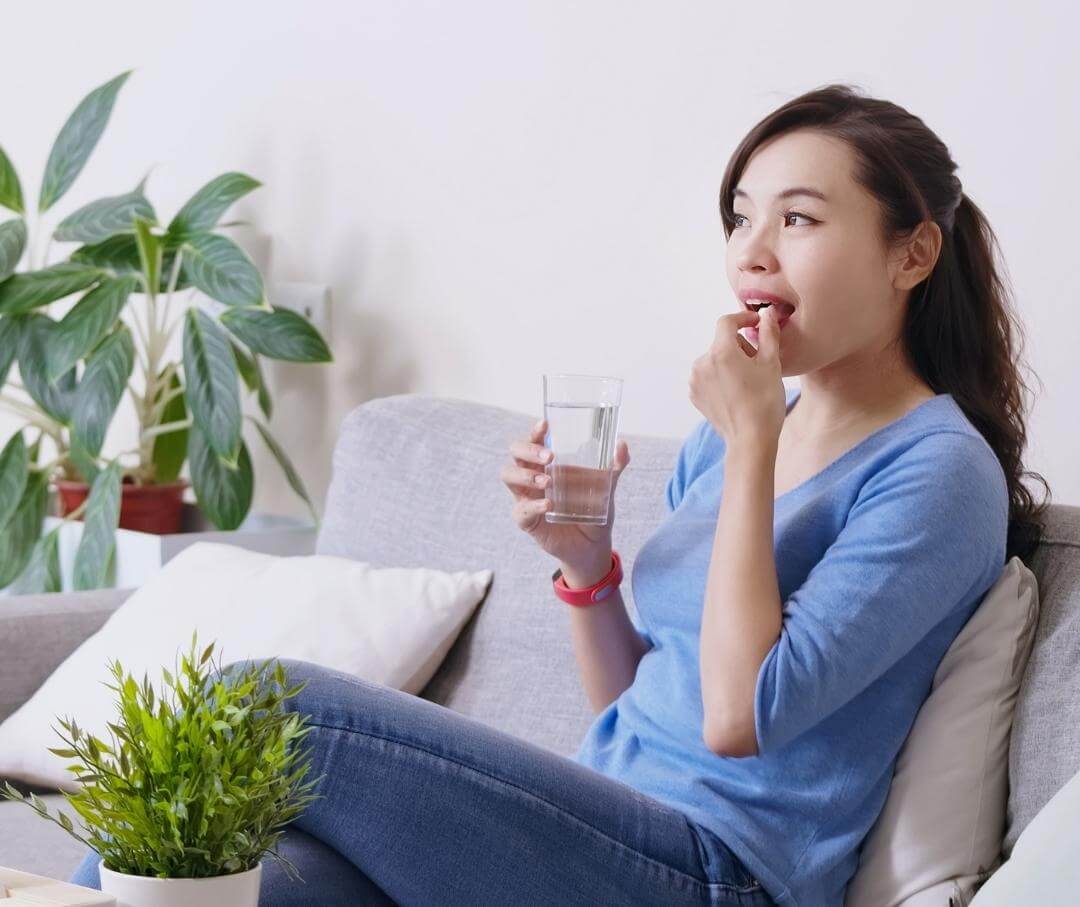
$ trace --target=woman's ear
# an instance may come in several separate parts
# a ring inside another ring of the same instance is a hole
[[[896,288],[904,290],[917,286],[931,274],[939,258],[943,237],[940,226],[934,220],[926,220],[916,227],[909,238],[903,242],[892,261],[894,269],[892,281]]]

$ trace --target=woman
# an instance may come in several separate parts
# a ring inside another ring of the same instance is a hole
[[[948,150],[920,120],[892,104],[834,85],[795,98],[759,123],[738,147],[725,173],[719,202],[727,241],[727,274],[740,310],[719,317],[713,343],[690,370],[690,399],[704,417],[681,448],[665,493],[670,515],[639,552],[632,572],[639,625],[632,624],[618,590],[595,605],[571,608],[573,640],[586,692],[598,715],[572,760],[555,755],[422,699],[303,663],[290,663],[290,679],[309,682],[292,707],[313,716],[313,772],[326,775],[317,800],[289,831],[282,849],[299,867],[307,884],[291,883],[266,862],[262,903],[841,905],[864,837],[884,803],[895,759],[944,653],[1012,554],[1028,557],[1039,538],[1041,510],[1021,482],[1026,433],[1015,324],[992,255],[993,234],[977,207],[963,194]],[[561,563],[563,583],[578,590],[611,583],[613,527],[545,522],[543,422],[539,422],[502,472],[518,526]],[[630,454],[623,441],[617,447],[612,495]],[[93,853],[74,880],[96,885]],[[782,376],[802,376],[799,390],[785,391]],[[751,309],[766,297],[776,302],[761,313]]]

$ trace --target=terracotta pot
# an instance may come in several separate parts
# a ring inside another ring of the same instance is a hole
[[[128,476],[122,481],[119,523],[120,528],[156,534],[180,533],[183,508],[183,493],[189,482],[183,478],[167,483],[136,486]],[[58,480],[56,484],[61,511],[60,516],[66,516],[82,504],[89,492],[89,484],[80,481]]]

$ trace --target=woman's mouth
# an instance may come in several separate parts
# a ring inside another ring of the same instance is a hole
[[[756,349],[759,344],[759,330],[757,326],[750,326],[739,330],[744,333],[745,338],[751,342]],[[787,305],[786,309],[778,319],[777,324],[781,330],[794,314],[794,308]],[[784,308],[786,304],[779,304],[778,312]]]
[[[762,312],[765,308],[772,307],[776,313],[779,326],[783,326],[795,312],[795,307],[788,303],[782,302],[770,302],[766,300],[752,299],[746,302],[747,308],[753,311]]]
[[[776,313],[778,327],[783,328],[786,323],[793,317],[795,311],[794,307],[784,303],[777,303],[774,309]],[[762,306],[758,309],[759,314],[768,304]],[[754,327],[755,334],[755,336],[758,328]],[[765,317],[763,314],[759,317]]]

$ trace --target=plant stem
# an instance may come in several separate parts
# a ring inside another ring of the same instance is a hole
[[[171,381],[178,368],[177,363],[169,363],[163,371],[159,384],[161,389],[157,400],[153,407],[148,421],[153,424],[158,424],[163,416],[165,409],[170,401],[184,392],[183,388],[170,388]]]
[[[68,514],[61,518],[63,522],[66,522],[78,520],[85,512],[87,508],[90,499],[88,494],[86,498],[73,510]]]
[[[145,347],[149,345],[148,336],[138,316],[138,310],[133,306],[131,309],[132,320],[139,338]]]
[[[8,408],[17,415],[27,420],[27,422],[44,431],[57,442],[58,446],[62,445],[62,426],[51,419],[45,414],[37,410],[33,406],[8,395],[0,393],[0,404]]]
[[[40,470],[47,473],[51,471],[54,467],[63,462],[67,459],[66,455],[59,455],[40,468]]]
[[[156,425],[141,432],[140,439],[144,441],[148,439],[156,436],[186,429],[191,427],[193,423],[193,419],[189,418],[182,421],[167,423],[163,425]]]
[[[163,309],[161,323],[161,330],[164,331],[167,324],[168,314],[175,288],[179,278],[180,269],[182,258],[182,249],[178,249],[175,256],[168,284],[165,303]]]

